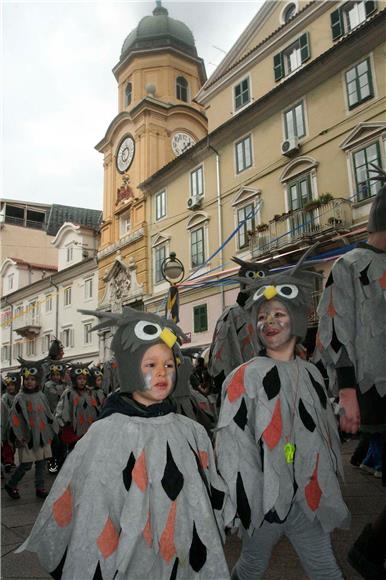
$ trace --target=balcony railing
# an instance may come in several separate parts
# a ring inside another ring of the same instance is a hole
[[[335,198],[329,202],[313,209],[309,208],[292,211],[282,216],[278,216],[267,224],[267,228],[263,231],[256,230],[250,234],[250,249],[253,257],[257,257],[270,252],[286,247],[290,246],[303,239],[322,236],[349,228],[352,224],[352,210],[350,201],[343,198]]]

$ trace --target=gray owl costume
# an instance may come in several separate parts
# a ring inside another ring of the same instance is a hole
[[[87,378],[88,384],[91,379],[91,373],[88,367],[89,363],[72,363],[70,367],[71,378],[74,386],[65,389],[57,405],[55,415],[60,426],[70,425],[77,438],[82,437],[87,431],[92,423],[96,420],[99,415],[104,398],[104,392],[100,389],[90,389],[86,387],[82,390],[76,389],[76,377],[82,374]],[[65,440],[65,435],[61,437]]]
[[[343,475],[340,454],[340,445],[335,418],[326,393],[322,376],[314,365],[297,357],[289,361],[281,361],[265,356],[258,356],[237,368],[226,380],[223,387],[223,397],[216,437],[216,445],[219,472],[228,486],[228,500],[225,508],[224,521],[228,526],[237,515],[248,538],[258,535],[263,524],[270,534],[268,523],[286,525],[288,518],[298,514],[307,522],[320,524],[325,534],[337,526],[348,527],[349,513],[342,497],[338,481],[338,474]],[[304,271],[300,262],[292,270],[271,275],[251,285],[248,299],[245,308],[252,313],[252,319],[257,320],[257,313],[261,304],[272,299],[278,300],[287,307],[292,323],[292,336],[303,339],[307,326],[307,309],[311,296],[313,272]]]
[[[359,243],[355,249],[347,253],[336,261],[327,280],[318,310],[319,322],[317,348],[331,376],[336,372],[339,389],[350,388],[357,388],[361,417],[361,428],[367,431],[386,431],[386,253],[367,243]],[[386,185],[382,186],[374,200],[369,214],[368,233],[386,231]],[[375,178],[384,183],[386,179],[386,174],[382,169]]]
[[[29,537],[19,550],[36,551],[43,567],[50,572],[60,574],[63,580],[92,580],[95,574],[104,580],[185,579],[228,580],[229,574],[222,547],[221,528],[221,511],[224,499],[223,484],[216,471],[212,447],[203,427],[190,419],[174,413],[170,404],[164,402],[145,407],[132,400],[131,392],[146,388],[140,368],[142,357],[149,347],[164,340],[172,350],[178,366],[179,351],[177,336],[180,332],[171,320],[166,321],[152,314],[126,309],[121,316],[94,313],[102,319],[101,324],[117,325],[112,347],[118,362],[121,392],[108,397],[107,402],[113,398],[120,398],[120,411],[100,419],[93,424],[68,457],[58,476]],[[171,410],[165,413],[162,407]]]
[[[217,388],[221,388],[222,383],[232,370],[257,355],[261,348],[261,344],[257,335],[255,325],[251,324],[249,313],[244,309],[246,296],[243,290],[245,286],[243,280],[250,281],[265,277],[268,272],[267,267],[257,263],[244,261],[234,256],[233,261],[239,265],[238,279],[241,290],[237,298],[237,303],[225,309],[218,320],[214,331],[209,360],[208,370],[214,381]]]
[[[55,414],[55,410],[60,398],[66,387],[66,385],[62,382],[57,383],[50,379],[45,382],[43,388],[43,392],[46,396],[50,406],[51,411]],[[63,379],[66,367],[66,365],[58,361],[49,361],[48,366],[48,372],[50,377],[54,373],[60,374]]]
[[[50,456],[49,446],[57,429],[57,425],[51,412],[46,398],[39,388],[41,378],[43,374],[42,364],[44,360],[38,361],[28,361],[19,357],[21,365],[20,373],[23,380],[28,375],[35,376],[37,381],[37,387],[35,391],[30,391],[22,389],[15,397],[14,404],[10,413],[10,423],[12,431],[20,447],[19,455],[21,462],[30,460],[29,456],[36,455],[37,459],[45,458]],[[44,448],[44,457],[40,457]]]

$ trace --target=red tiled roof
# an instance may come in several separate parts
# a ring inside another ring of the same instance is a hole
[[[57,266],[42,264],[35,263],[31,262],[28,262],[22,259],[14,257],[10,257],[10,259],[18,264],[18,265],[27,266],[31,268],[43,270],[47,270],[56,271],[58,270]]]

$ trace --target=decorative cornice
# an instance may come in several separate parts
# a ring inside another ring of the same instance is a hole
[[[98,261],[114,253],[124,247],[140,239],[145,236],[144,228],[140,228],[133,233],[123,237],[115,243],[111,244],[105,248],[104,248],[98,252],[97,257]]]

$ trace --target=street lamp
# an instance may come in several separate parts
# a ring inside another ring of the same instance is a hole
[[[183,264],[176,256],[176,252],[171,252],[168,258],[164,259],[161,265],[161,275],[170,285],[167,299],[165,313],[167,318],[171,318],[175,323],[179,322],[179,297],[177,284],[183,280],[185,272]]]

